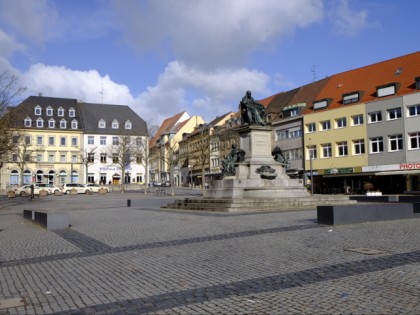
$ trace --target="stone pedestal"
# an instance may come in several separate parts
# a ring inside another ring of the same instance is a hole
[[[291,179],[286,173],[284,167],[273,158],[271,141],[272,131],[272,127],[262,126],[250,126],[246,125],[236,129],[240,136],[240,148],[246,152],[244,162],[238,164],[235,169],[237,175],[233,176],[227,176],[220,180],[216,180],[210,183],[210,188],[206,190],[203,197],[213,199],[241,199],[245,198],[258,199],[270,199],[274,200],[284,197],[304,197],[308,196],[308,192],[303,185],[303,181],[299,179]],[[263,166],[267,166],[274,170],[276,175],[275,179],[264,179],[256,170]]]

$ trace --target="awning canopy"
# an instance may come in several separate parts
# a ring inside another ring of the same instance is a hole
[[[405,170],[387,171],[375,173],[375,175],[379,176],[392,175],[411,175],[420,174],[420,169],[416,169],[418,170]]]

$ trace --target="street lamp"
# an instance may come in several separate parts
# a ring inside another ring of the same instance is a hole
[[[193,188],[192,179],[192,168],[193,166],[189,164],[188,167],[190,171],[190,180],[191,190]]]

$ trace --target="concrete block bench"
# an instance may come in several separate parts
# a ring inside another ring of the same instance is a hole
[[[318,223],[330,225],[350,224],[368,222],[390,220],[409,219],[414,217],[414,203],[365,203],[367,204],[345,205],[317,206],[317,215]]]
[[[68,228],[70,225],[70,218],[68,213],[58,212],[53,211],[33,210],[24,210],[23,214],[24,218],[32,221],[35,223],[40,225],[48,230],[56,230]]]

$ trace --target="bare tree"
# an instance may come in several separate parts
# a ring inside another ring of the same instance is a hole
[[[20,172],[19,183],[21,185],[23,185],[23,175],[26,168],[27,164],[35,161],[34,150],[31,146],[31,136],[21,132],[15,131],[12,137],[12,142],[14,146],[13,150],[11,152],[11,160],[8,162],[16,164]]]
[[[125,180],[126,170],[130,169],[130,164],[133,162],[142,160],[143,156],[143,152],[141,143],[142,141],[142,137],[134,137],[126,135],[123,135],[112,141],[113,142],[108,148],[106,153],[108,157],[112,159],[114,165],[121,169],[121,192],[124,193],[125,189]]]
[[[194,142],[195,149],[192,155],[192,159],[195,161],[195,165],[199,166],[202,174],[201,183],[202,190],[206,189],[205,188],[205,175],[206,167],[210,165],[210,158],[209,137],[210,127],[208,124],[204,124],[199,127],[199,132],[195,136],[199,139]]]
[[[80,160],[83,165],[84,165],[85,169],[85,181],[87,184],[88,169],[90,165],[94,164],[94,158],[95,152],[97,148],[95,147],[91,147],[93,148],[85,148],[81,150],[80,149],[79,156]]]
[[[14,146],[12,139],[13,132],[11,127],[14,120],[14,117],[12,107],[17,97],[23,93],[26,89],[18,86],[18,78],[7,71],[3,71],[0,75],[0,159],[1,169],[2,164],[8,153],[13,150]]]
[[[174,184],[174,174],[175,166],[178,164],[179,158],[178,150],[179,146],[177,141],[167,141],[167,143],[165,143],[165,148],[166,154],[163,156],[161,156],[162,161],[167,165],[167,171],[170,175],[171,191],[171,195],[173,196],[175,195]]]

